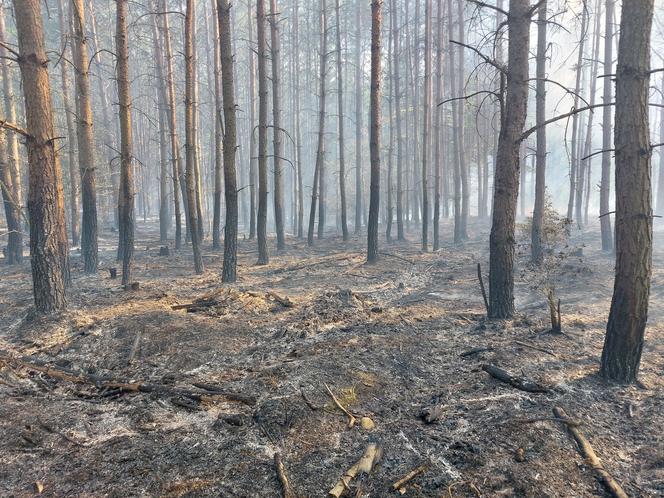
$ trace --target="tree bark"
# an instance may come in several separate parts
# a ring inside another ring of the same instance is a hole
[[[652,147],[650,143],[648,101],[650,74],[650,39],[654,6],[654,0],[633,0],[622,4],[622,8],[616,77],[616,113],[614,137],[616,156],[616,269],[613,295],[602,356],[600,375],[609,381],[627,383],[636,382],[645,335],[652,268],[652,235],[651,166]]]
[[[664,215],[664,148],[659,147],[659,166],[657,196],[657,201],[656,205],[657,215],[661,216]],[[659,138],[659,143],[664,143],[664,104],[660,109]],[[664,75],[663,73],[661,83],[660,90],[664,92]]]
[[[201,240],[198,225],[203,220],[198,216],[195,172],[196,152],[196,133],[194,101],[195,97],[195,71],[194,67],[195,61],[194,35],[195,27],[195,0],[187,0],[186,8],[184,41],[185,55],[185,143],[187,201],[189,214],[189,233],[191,237],[195,272],[200,275],[204,272],[200,244]]]
[[[66,234],[62,175],[55,148],[51,93],[47,66],[48,60],[45,49],[40,0],[14,0],[14,9],[18,38],[19,64],[25,101],[25,113],[28,136],[26,140],[29,169],[29,189],[28,208],[30,220],[30,241],[33,290],[36,310],[42,314],[61,310],[66,307],[66,288],[70,280],[67,238]]]
[[[119,220],[119,255],[123,265],[122,286],[128,286],[131,280],[134,245],[134,199],[135,195],[133,175],[133,147],[130,82],[129,76],[127,24],[128,6],[128,0],[116,0],[116,55],[117,59],[116,70],[117,74],[118,98],[121,139],[120,178],[120,189],[118,202]]]
[[[435,127],[435,143],[434,150],[435,154],[434,165],[434,196],[433,219],[433,250],[436,251],[440,248],[440,216],[441,174],[443,157],[442,144],[442,136],[441,120],[442,110],[439,104],[442,100],[443,94],[443,0],[437,0],[437,15],[436,19],[437,25],[436,70]]]
[[[606,105],[603,109],[603,121],[602,150],[606,151],[602,154],[600,196],[600,221],[602,245],[602,251],[613,251],[613,235],[609,213],[610,197],[611,155],[611,150],[612,106]],[[615,0],[606,0],[605,19],[605,33],[604,56],[603,73],[609,75],[613,73],[613,29]],[[612,100],[612,82],[610,78],[604,78],[603,102],[608,105]]]
[[[403,158],[402,105],[400,83],[400,35],[398,10],[396,0],[391,0],[391,23],[393,50],[393,59],[394,61],[392,74],[393,82],[393,91],[395,99],[396,148],[397,146],[396,163],[396,210],[397,232],[397,239],[401,241],[405,240],[404,225],[403,186]]]
[[[427,252],[429,248],[428,242],[429,216],[428,182],[429,170],[429,164],[431,136],[431,110],[432,88],[432,0],[425,0],[425,50],[424,81],[424,93],[422,133],[422,157],[421,161],[422,167],[421,174],[422,196],[422,251]]]
[[[528,94],[528,71],[530,12],[530,4],[528,0],[510,0],[508,23],[509,36],[505,110],[501,125],[496,162],[492,225],[490,237],[490,290],[489,295],[490,317],[502,319],[513,317],[515,311],[514,304],[514,278],[513,274],[515,245],[515,218],[519,188],[520,154],[520,144],[526,117]]]
[[[248,52],[249,66],[250,119],[250,138],[249,142],[250,146],[249,171],[250,213],[249,228],[249,239],[252,240],[256,237],[256,207],[258,178],[257,165],[255,124],[256,120],[256,70],[255,57],[253,43],[253,30],[251,21],[252,17],[251,4],[252,0],[247,0],[247,11],[249,40],[248,41],[249,48]]]
[[[341,30],[340,7],[340,0],[335,0],[336,23],[337,65],[338,131],[339,157],[339,177],[340,199],[342,234],[343,240],[347,241],[349,237],[347,223],[347,212],[346,197],[345,174],[344,126],[343,78],[341,48]]]
[[[85,273],[96,273],[98,260],[97,219],[97,203],[94,149],[93,122],[88,64],[88,52],[87,37],[85,31],[85,13],[83,0],[72,0],[71,6],[74,40],[73,50],[75,71],[76,91],[78,103],[77,128],[78,154],[78,161],[81,179],[82,203],[81,249]]]
[[[378,233],[380,190],[380,141],[381,111],[380,107],[381,99],[381,44],[382,0],[372,0],[371,5],[372,22],[371,37],[371,80],[370,103],[370,160],[371,164],[370,187],[370,198],[369,217],[367,231],[367,262],[371,263],[378,260]]]
[[[457,127],[459,161],[458,166],[459,170],[461,197],[461,214],[458,219],[459,225],[457,228],[456,223],[457,219],[455,216],[455,242],[458,243],[468,239],[467,229],[467,225],[469,214],[470,190],[469,191],[468,165],[466,160],[465,141],[465,107],[464,102],[462,99],[457,107],[458,111],[458,129]],[[465,91],[465,58],[463,46],[459,46],[458,51],[459,66],[458,71],[458,87],[457,91],[461,94]],[[465,42],[464,5],[466,0],[458,0],[458,36],[461,43]]]
[[[224,131],[222,119],[222,115],[224,111],[222,99],[222,81],[220,54],[220,38],[219,27],[220,21],[217,0],[211,0],[213,14],[212,31],[214,47],[213,51],[214,61],[214,110],[213,114],[214,130],[214,178],[213,223],[212,229],[213,241],[213,249],[221,249],[221,213],[222,201],[223,155],[223,148],[222,143]]]
[[[355,66],[355,222],[354,231],[356,234],[360,232],[362,223],[363,207],[362,174],[362,131],[363,127],[362,84],[363,73],[361,61],[362,53],[361,9],[362,3],[358,1],[356,5],[355,28],[355,58],[354,62]]]
[[[538,28],[536,66],[536,123],[538,127],[536,134],[536,173],[535,198],[531,231],[531,258],[534,264],[538,265],[542,264],[544,256],[543,249],[543,235],[542,231],[546,190],[546,175],[547,141],[546,128],[543,124],[546,119],[546,63],[547,41],[547,0],[540,5],[537,24]]]
[[[230,283],[236,281],[237,275],[237,243],[238,221],[238,200],[235,161],[237,144],[236,119],[236,110],[234,88],[233,65],[233,55],[231,39],[231,28],[230,4],[228,0],[217,0],[217,7],[219,26],[219,37],[222,77],[223,106],[224,114],[224,171],[226,214],[224,238],[224,255],[222,275],[222,281]]]
[[[271,42],[272,82],[273,112],[273,165],[274,193],[273,197],[274,203],[274,212],[275,226],[277,238],[277,250],[285,250],[284,220],[283,199],[282,143],[281,139],[282,133],[281,114],[280,55],[280,42],[278,26],[278,16],[276,0],[270,0],[270,18]]]
[[[265,29],[265,17],[266,19],[264,0],[257,0],[257,30],[258,52],[258,73],[259,115],[258,132],[259,130],[258,158],[259,179],[257,224],[258,246],[258,265],[264,265],[269,263],[269,255],[267,243],[267,206],[268,202],[267,167],[267,132],[268,124],[267,120],[268,100],[267,75],[267,47]]]

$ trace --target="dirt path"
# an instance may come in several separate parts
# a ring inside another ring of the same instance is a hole
[[[193,383],[209,384],[257,398],[254,406],[224,399],[200,403],[163,393],[122,393],[52,378],[2,363],[0,374],[0,496],[32,496],[39,481],[46,496],[176,496],[277,497],[281,492],[272,457],[279,450],[298,497],[323,497],[372,441],[383,447],[383,459],[373,473],[354,482],[352,496],[400,496],[388,486],[424,462],[429,467],[406,487],[405,496],[488,496],[577,497],[604,495],[562,424],[551,419],[553,406],[561,406],[577,420],[605,466],[631,496],[661,496],[664,492],[664,315],[664,253],[656,251],[650,321],[642,366],[642,387],[606,387],[595,377],[611,294],[612,257],[598,253],[595,232],[578,241],[546,272],[529,269],[524,247],[520,250],[516,294],[521,317],[511,322],[485,322],[475,263],[487,261],[486,242],[469,243],[460,249],[448,244],[435,254],[421,254],[414,243],[384,245],[380,263],[364,266],[363,241],[326,240],[311,249],[296,240],[268,266],[254,267],[253,242],[240,241],[239,284],[220,287],[221,254],[205,250],[206,274],[193,277],[188,253],[161,257],[152,229],[138,234],[136,274],[141,290],[123,293],[105,269],[113,265],[111,249],[105,253],[99,276],[86,277],[75,267],[70,311],[54,319],[30,319],[29,265],[0,272],[0,347],[5,355],[28,357],[85,373],[197,390]],[[480,367],[488,362],[552,387],[550,394],[521,392],[488,376]],[[564,336],[545,334],[548,318],[542,281],[553,282],[562,301]],[[375,429],[347,428],[347,417],[333,405],[325,384],[356,417],[370,417]],[[207,298],[193,313],[171,307]],[[487,228],[475,225],[471,239],[485,240]],[[420,417],[425,408],[439,420],[427,425]],[[584,256],[568,255],[585,242]],[[486,351],[463,355],[477,347]]]

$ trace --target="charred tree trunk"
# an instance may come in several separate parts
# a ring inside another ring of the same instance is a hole
[[[602,251],[613,251],[613,236],[609,212],[610,199],[611,153],[611,147],[612,109],[610,105],[606,105],[603,109],[603,120],[602,151],[603,149],[601,168],[600,201],[600,221],[602,244]],[[615,0],[606,0],[605,21],[604,65],[603,72],[608,75],[613,73],[613,29]],[[603,103],[610,104],[612,97],[612,82],[610,78],[604,78]]]
[[[274,186],[274,215],[277,240],[277,250],[285,250],[284,221],[283,206],[282,165],[282,140],[281,118],[280,57],[280,43],[278,25],[278,16],[276,0],[270,0],[271,57],[272,69],[273,126],[273,160],[274,170],[273,174]]]
[[[326,180],[324,130],[325,120],[323,115],[322,126],[319,131],[320,135],[317,154],[318,182],[318,222],[317,233],[318,239],[323,239],[326,220]],[[327,31],[328,27],[327,20],[327,4],[326,0],[321,0],[322,20],[321,30],[322,34],[321,57],[321,75],[327,74]],[[326,96],[325,77],[323,75],[321,89],[321,107],[324,111],[326,103]]]
[[[168,102],[167,111],[169,126],[170,143],[172,166],[173,193],[175,216],[175,250],[180,249],[182,240],[181,214],[180,201],[180,192],[184,193],[181,183],[181,158],[177,134],[177,116],[175,98],[175,90],[173,60],[168,15],[164,13],[162,26],[163,37],[166,59],[166,75],[167,97]],[[162,0],[161,6],[164,12],[168,11],[166,0]],[[187,210],[185,207],[185,216],[187,216]]]
[[[461,242],[468,239],[467,228],[469,213],[470,192],[469,190],[468,165],[466,160],[465,141],[465,109],[464,100],[460,100],[458,107],[458,125],[457,132],[458,138],[459,164],[458,164],[461,187],[461,215],[459,219],[459,228],[456,227],[456,216],[455,219],[455,242]],[[458,59],[459,59],[458,78],[458,91],[461,95],[465,90],[465,58],[463,46],[459,46]],[[465,42],[464,5],[466,0],[458,0],[458,36],[461,43]]]
[[[248,52],[249,64],[250,122],[249,181],[250,203],[249,215],[250,217],[249,224],[249,239],[252,240],[256,237],[256,206],[258,178],[257,165],[255,125],[256,121],[256,76],[255,57],[253,43],[253,29],[251,25],[252,14],[251,13],[251,0],[247,0],[247,10],[249,41],[249,48]]]
[[[87,37],[85,31],[85,13],[83,0],[72,0],[72,19],[74,35],[74,46],[73,46],[78,114],[77,124],[78,162],[80,171],[83,209],[82,214],[81,247],[85,273],[96,273],[98,260],[97,219],[97,202],[94,151],[93,122],[89,75],[88,68],[88,52]]]
[[[320,60],[319,105],[318,137],[316,158],[312,188],[312,196],[309,220],[308,233],[308,245],[312,247],[313,243],[316,208],[321,182],[321,174],[323,170],[324,156],[324,143],[326,103],[325,92],[325,87],[327,56],[327,40],[326,32],[327,28],[326,15],[326,4],[325,0],[321,0],[320,13]],[[320,220],[319,220],[319,239],[321,235]]]
[[[128,6],[128,0],[116,0],[116,52],[117,62],[116,67],[117,77],[119,114],[121,137],[120,180],[120,189],[118,201],[119,221],[119,255],[123,265],[122,286],[128,286],[131,279],[134,245],[134,200],[135,196],[133,174],[133,148],[130,82],[129,77],[127,24]]]
[[[403,188],[403,157],[401,92],[400,87],[400,73],[399,69],[400,63],[400,31],[398,21],[399,20],[396,0],[391,0],[391,24],[393,48],[393,59],[394,61],[392,75],[394,85],[393,90],[395,101],[396,146],[397,147],[396,160],[396,207],[397,239],[401,241],[405,240],[404,227]]]
[[[339,154],[339,179],[341,216],[342,236],[344,241],[347,241],[349,237],[347,223],[346,195],[345,176],[344,125],[343,78],[341,50],[341,31],[340,4],[339,0],[335,0],[336,25],[337,62],[336,60],[337,70],[338,114],[338,132]]]
[[[18,140],[15,133],[0,129],[0,190],[2,194],[8,233],[5,260],[6,264],[17,264],[22,261],[23,251],[23,233],[21,225],[22,197],[21,178],[19,164]],[[9,54],[5,48],[0,43],[0,70],[2,76],[5,112],[0,111],[0,119],[6,118],[11,124],[16,122],[12,79],[7,62]],[[4,13],[0,8],[0,42],[6,43]]]
[[[41,313],[49,313],[64,309],[66,305],[66,288],[70,280],[61,168],[56,155],[50,84],[47,66],[48,61],[45,49],[40,0],[14,0],[14,10],[18,37],[19,65],[21,71],[27,129],[26,145],[28,154],[29,174],[29,191],[28,206],[30,221],[30,241],[33,290],[36,310]]]
[[[236,119],[236,110],[234,90],[233,65],[233,55],[231,39],[231,32],[230,5],[228,0],[217,0],[218,9],[220,56],[222,75],[222,82],[224,121],[224,171],[226,214],[224,240],[224,255],[222,275],[222,281],[230,283],[236,281],[237,265],[238,200],[235,161],[237,144]]]
[[[434,197],[433,220],[433,250],[436,251],[440,248],[440,237],[439,233],[440,225],[440,215],[441,175],[443,155],[442,148],[442,137],[441,118],[442,110],[439,104],[442,100],[443,90],[443,4],[442,0],[437,0],[437,18],[436,16],[437,27],[436,70],[435,127],[435,145],[434,150],[435,154],[434,165]]]
[[[652,270],[652,235],[651,164],[652,148],[650,143],[648,103],[650,74],[650,39],[654,5],[654,0],[634,0],[623,3],[622,9],[616,78],[616,113],[614,139],[616,154],[616,270],[613,296],[602,357],[600,373],[606,380],[627,383],[636,382],[643,345],[648,311],[648,303]]]
[[[221,21],[216,0],[212,0],[212,10],[217,14],[213,17],[214,65],[214,97],[215,101],[214,110],[214,187],[213,214],[213,249],[221,249],[221,219],[222,189],[223,161],[222,157],[223,151],[222,143],[224,131],[222,121],[222,113],[224,112],[222,98],[222,92],[221,55],[219,26]]]
[[[545,0],[539,8],[538,20],[537,24],[538,28],[536,66],[536,123],[538,127],[536,138],[536,171],[535,198],[531,231],[531,257],[534,264],[539,265],[543,262],[543,222],[546,188],[546,173],[547,143],[546,128],[543,124],[546,119],[546,63],[547,41],[547,1]]]
[[[426,4],[425,9],[425,55],[424,78],[424,96],[422,134],[422,168],[421,173],[422,195],[422,251],[427,252],[429,248],[428,241],[429,204],[428,191],[429,164],[431,135],[431,111],[432,89],[432,7],[431,0],[425,0]]]
[[[378,232],[380,193],[380,140],[381,112],[380,108],[381,98],[381,34],[382,12],[382,0],[372,0],[371,7],[372,28],[371,33],[371,81],[370,104],[370,154],[371,158],[370,197],[369,217],[367,231],[367,263],[375,262],[378,258]]]
[[[267,73],[267,47],[265,29],[265,22],[266,18],[264,0],[257,0],[257,30],[258,52],[258,72],[259,116],[258,130],[259,134],[258,153],[258,174],[259,178],[258,199],[257,228],[258,250],[258,265],[264,265],[269,263],[269,255],[267,243],[267,207],[268,203],[267,156],[267,132],[268,124],[267,120],[268,100]]]
[[[304,197],[302,165],[302,148],[300,106],[300,74],[299,39],[299,22],[298,17],[299,5],[297,0],[294,7],[293,33],[294,39],[294,48],[295,52],[294,56],[295,88],[294,86],[295,127],[297,182],[298,187],[297,190],[298,199],[297,206],[298,210],[297,215],[297,237],[301,239],[303,235]]]
[[[362,55],[361,7],[362,3],[358,1],[356,6],[355,29],[355,91],[355,222],[354,231],[356,234],[360,232],[362,223],[363,209],[362,174],[362,131],[363,127],[362,92],[362,79],[363,75],[361,59]]]
[[[195,61],[194,35],[195,27],[195,0],[187,0],[186,8],[184,41],[185,49],[185,133],[186,177],[187,199],[189,215],[189,232],[191,237],[195,272],[200,275],[204,271],[200,245],[201,239],[198,224],[203,221],[198,214],[195,173],[196,163],[196,138],[195,111],[194,107],[195,95],[194,85],[195,71],[194,67]]]
[[[510,0],[508,23],[509,36],[505,110],[501,125],[496,162],[492,225],[490,237],[490,293],[489,291],[490,318],[511,318],[514,314],[514,278],[513,273],[515,245],[515,219],[519,187],[520,155],[520,144],[526,117],[528,94],[528,69],[530,13],[530,5],[528,0]]]

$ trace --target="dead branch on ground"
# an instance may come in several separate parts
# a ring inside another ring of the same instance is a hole
[[[426,463],[420,465],[406,474],[406,475],[397,481],[392,484],[391,489],[395,491],[399,491],[402,488],[409,482],[418,475],[424,472],[428,469],[428,464]]]
[[[348,428],[354,427],[356,420],[355,416],[346,409],[339,401],[331,390],[327,384],[324,384],[334,403],[342,412],[348,416],[349,420],[348,424]]]
[[[352,467],[348,469],[334,487],[330,490],[329,495],[335,498],[340,498],[349,488],[351,481],[357,476],[363,473],[370,474],[374,467],[380,460],[382,456],[382,450],[376,443],[370,443],[365,450],[363,455]]]
[[[482,366],[483,370],[496,379],[520,390],[533,393],[547,393],[551,392],[551,389],[525,377],[517,377],[502,369],[493,365],[486,364]]]
[[[295,493],[294,493],[288,478],[283,461],[279,452],[274,453],[274,462],[277,472],[278,477],[282,487],[283,494],[283,498],[295,498]]]

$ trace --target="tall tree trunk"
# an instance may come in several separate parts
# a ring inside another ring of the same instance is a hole
[[[117,74],[118,98],[121,139],[120,178],[120,189],[118,201],[119,219],[119,247],[122,248],[120,255],[123,265],[122,285],[126,286],[130,283],[134,248],[134,201],[135,193],[133,175],[133,145],[131,107],[131,99],[129,73],[129,55],[127,31],[128,0],[116,0],[116,55],[117,59],[116,70]]]
[[[317,233],[318,239],[323,239],[326,220],[326,176],[324,144],[324,125],[325,121],[323,116],[323,126],[320,131],[321,135],[318,145],[319,147],[317,154],[318,174],[318,222]],[[327,5],[326,0],[321,0],[321,9],[323,12],[321,29],[323,34],[321,49],[326,56],[321,58],[321,64],[324,66],[321,72],[322,76],[327,74],[327,30],[328,26],[327,21]],[[321,87],[321,106],[324,110],[326,97],[325,92],[324,77]],[[318,158],[320,154],[320,161]]]
[[[6,264],[17,264],[21,262],[23,253],[23,234],[21,224],[21,214],[23,201],[18,147],[18,141],[16,133],[0,130],[0,190],[2,194],[8,233],[5,260]],[[0,120],[5,119],[11,123],[16,123],[16,114],[15,110],[12,79],[7,62],[9,54],[0,42],[0,71],[2,77],[4,98],[4,112],[0,109]],[[6,43],[4,12],[0,8],[0,41]]]
[[[236,281],[237,265],[238,202],[235,159],[237,145],[236,118],[236,110],[234,89],[233,54],[231,39],[231,28],[230,4],[228,0],[217,0],[217,7],[219,27],[219,41],[222,70],[222,81],[224,120],[224,170],[226,213],[224,240],[224,255],[222,275],[222,281],[230,283]]]
[[[624,383],[636,382],[645,335],[652,268],[652,234],[651,165],[652,148],[650,142],[648,105],[650,73],[650,39],[654,5],[654,0],[634,0],[623,3],[622,8],[616,77],[616,113],[614,139],[616,155],[616,269],[613,295],[602,356],[600,373],[606,380]]]
[[[195,0],[187,0],[186,8],[184,41],[185,51],[185,129],[186,181],[188,210],[190,214],[189,229],[192,244],[195,273],[200,274],[204,272],[200,244],[200,236],[198,224],[202,222],[197,209],[197,197],[195,176],[196,148],[196,132],[194,103],[195,99],[195,71],[194,67],[195,61],[194,35],[195,27]]]
[[[212,9],[215,14],[213,19],[214,65],[214,159],[214,190],[213,213],[213,225],[212,229],[213,237],[213,249],[221,249],[221,223],[222,187],[223,163],[222,156],[223,152],[222,141],[224,131],[222,121],[223,106],[222,99],[222,81],[220,51],[220,40],[219,25],[220,21],[217,2],[216,0],[211,0],[212,4]]]
[[[323,171],[324,155],[324,143],[326,104],[325,87],[327,56],[327,41],[326,0],[320,0],[320,63],[319,72],[320,79],[319,86],[319,111],[318,134],[316,158],[312,188],[312,195],[308,231],[308,245],[313,246],[313,240],[316,211],[316,203],[320,194],[320,188],[322,184],[321,177]],[[319,237],[321,237],[320,218],[318,231]]]
[[[273,124],[273,160],[274,170],[273,174],[274,184],[274,212],[275,226],[277,238],[277,249],[281,250],[285,249],[282,175],[283,177],[281,153],[282,154],[281,104],[280,71],[280,43],[278,25],[278,14],[276,0],[270,0],[271,57],[272,67]]]
[[[393,63],[392,51],[393,43],[393,30],[388,30],[387,71],[389,86],[387,99],[388,103],[388,120],[387,127],[389,131],[388,141],[387,162],[387,179],[385,188],[386,196],[386,207],[384,216],[386,223],[386,242],[392,242],[393,208],[393,170],[394,142],[394,130],[395,126],[394,119],[394,96]],[[390,8],[390,24],[395,13]]]
[[[656,214],[660,216],[664,215],[664,149],[660,148],[659,151],[659,167],[658,178],[657,193]],[[659,138],[658,143],[664,143],[664,105],[660,109]],[[664,92],[664,74],[662,76],[660,91]],[[664,104],[664,100],[661,103]]]
[[[424,252],[428,251],[428,228],[429,214],[428,183],[430,150],[432,83],[432,4],[431,0],[425,0],[425,55],[424,78],[424,96],[422,134],[422,157],[421,161],[422,167],[421,173],[422,195],[422,242],[421,247]]]
[[[72,0],[72,18],[75,43],[73,47],[77,98],[78,102],[77,137],[78,145],[78,160],[81,178],[82,201],[83,205],[81,239],[81,250],[84,262],[84,272],[89,273],[97,272],[98,256],[97,225],[97,204],[94,150],[93,123],[88,63],[87,37],[85,31],[85,13],[83,0]]]
[[[574,214],[574,198],[576,191],[576,185],[578,173],[579,161],[579,154],[578,131],[580,114],[574,114],[572,118],[572,139],[571,146],[572,152],[570,174],[570,188],[567,212],[567,217],[570,221]],[[581,80],[584,63],[584,51],[587,34],[588,16],[588,11],[584,2],[582,5],[582,13],[581,36],[579,43],[578,55],[576,67],[576,81],[575,86],[574,109],[579,108],[581,85]]]
[[[362,223],[363,205],[362,178],[362,130],[363,126],[362,93],[362,81],[363,75],[361,58],[362,54],[361,8],[363,3],[357,2],[356,7],[355,28],[355,58],[354,62],[355,66],[355,222],[354,231],[356,234],[360,232]]]
[[[610,198],[611,151],[612,109],[610,105],[612,97],[612,83],[610,78],[604,78],[603,102],[608,105],[603,106],[603,120],[602,151],[603,149],[601,168],[600,199],[600,222],[602,245],[602,251],[613,251],[613,236],[609,212]],[[605,35],[603,72],[608,75],[613,73],[613,29],[615,0],[606,0],[605,19]]]
[[[435,126],[434,125],[435,140],[434,153],[435,151],[434,168],[434,197],[433,220],[433,250],[436,251],[440,248],[440,237],[439,232],[440,226],[440,197],[442,160],[443,156],[442,149],[442,137],[441,118],[442,110],[440,104],[443,94],[443,4],[442,0],[437,0],[437,32],[436,37],[437,41],[436,54],[436,71]]]
[[[505,112],[501,126],[497,154],[493,208],[493,218],[490,239],[490,280],[489,314],[491,318],[511,318],[514,314],[514,278],[513,274],[515,245],[515,218],[519,188],[520,154],[520,144],[526,117],[528,94],[528,62],[530,39],[530,0],[510,0],[509,7],[508,27],[509,33]]]
[[[68,141],[68,153],[67,157],[69,174],[69,181],[70,195],[69,200],[70,220],[69,220],[71,236],[72,246],[78,246],[80,241],[79,198],[79,190],[78,173],[76,167],[76,128],[74,119],[75,115],[71,102],[70,85],[68,70],[70,65],[66,64],[61,64],[60,73],[64,108],[66,121]],[[67,38],[69,30],[67,20],[65,16],[64,0],[58,0],[58,12],[60,35],[63,53],[69,60],[71,52]]]
[[[176,228],[175,233],[175,248],[180,250],[182,239],[180,194],[184,192],[181,183],[181,178],[182,164],[177,134],[177,117],[175,97],[175,90],[173,60],[168,14],[162,16],[162,28],[163,38],[166,60],[166,74],[167,96],[168,104],[167,111],[169,126],[170,143],[172,166],[173,196],[174,201],[175,219]],[[167,12],[168,8],[166,0],[162,0],[161,6],[163,12]],[[188,217],[188,211],[185,207],[185,216]]]
[[[345,180],[344,125],[343,80],[341,49],[341,33],[340,4],[339,0],[335,0],[336,23],[337,65],[338,119],[339,166],[339,177],[340,197],[341,219],[343,241],[347,241],[349,237],[347,225],[346,193]]]
[[[256,207],[258,176],[257,167],[256,142],[255,126],[256,120],[256,76],[255,57],[253,43],[252,12],[251,8],[252,0],[247,0],[247,17],[249,38],[248,43],[249,76],[250,110],[250,137],[249,141],[250,147],[249,156],[249,191],[250,195],[249,224],[249,239],[252,240],[256,237]]]
[[[381,34],[382,12],[382,0],[372,0],[371,7],[372,18],[371,41],[371,81],[370,104],[370,160],[371,164],[370,187],[370,198],[369,217],[367,231],[367,263],[375,262],[378,258],[378,232],[380,193],[380,142],[381,112],[380,108],[381,98]]]
[[[48,313],[64,309],[66,305],[66,288],[70,280],[67,238],[66,234],[62,175],[55,148],[51,93],[47,66],[48,60],[45,49],[40,0],[14,0],[14,9],[18,38],[19,64],[25,101],[25,113],[28,135],[26,139],[29,169],[29,190],[28,207],[30,222],[30,241],[33,290],[36,310],[41,313]]]
[[[458,107],[458,126],[457,131],[458,135],[459,161],[459,173],[461,185],[461,215],[459,221],[460,225],[454,234],[459,237],[454,242],[460,242],[468,239],[467,227],[470,205],[470,195],[468,165],[466,160],[465,139],[465,108],[464,101],[460,100]],[[461,95],[465,90],[465,58],[463,46],[459,46],[458,59],[459,57],[458,82],[458,91]],[[466,0],[458,0],[458,35],[460,43],[464,43],[465,39],[464,6]]]
[[[297,180],[297,186],[298,200],[297,205],[298,209],[297,216],[297,235],[299,239],[303,238],[304,193],[303,185],[302,162],[301,118],[300,117],[300,68],[299,45],[299,22],[298,18],[299,8],[298,0],[295,0],[293,24],[294,56],[294,70],[295,76],[294,97],[295,101],[294,105],[295,109],[295,137]]]
[[[401,241],[405,240],[404,227],[403,186],[403,152],[402,129],[402,115],[400,81],[400,73],[399,69],[400,63],[400,31],[398,21],[398,12],[396,0],[391,0],[391,23],[393,50],[393,69],[392,73],[393,83],[393,92],[395,100],[396,147],[397,145],[396,166],[396,210],[397,232],[397,239]]]
[[[268,100],[267,73],[267,47],[265,29],[265,22],[266,18],[264,0],[257,0],[257,30],[258,52],[259,119],[258,128],[259,133],[258,156],[259,181],[258,198],[257,230],[258,240],[258,264],[263,265],[269,263],[269,256],[267,242],[267,206],[268,202],[267,155],[267,132],[268,124],[267,120]]]
[[[547,145],[546,126],[542,126],[546,118],[546,64],[547,40],[547,2],[546,0],[539,6],[536,66],[536,124],[538,128],[536,134],[536,173],[535,198],[531,231],[531,256],[533,263],[540,265],[543,261],[543,223],[546,187],[546,167]]]
[[[461,235],[462,219],[461,191],[460,162],[461,147],[460,136],[458,132],[460,111],[461,105],[457,99],[452,102],[452,131],[454,146],[452,157],[453,166],[454,210],[454,239],[455,243],[459,243],[462,239]],[[448,71],[450,75],[450,86],[451,94],[455,97],[460,96],[462,89],[457,87],[455,60],[457,49],[454,44],[450,44],[448,48]],[[453,9],[453,0],[448,0],[448,32],[453,33],[454,22]]]

